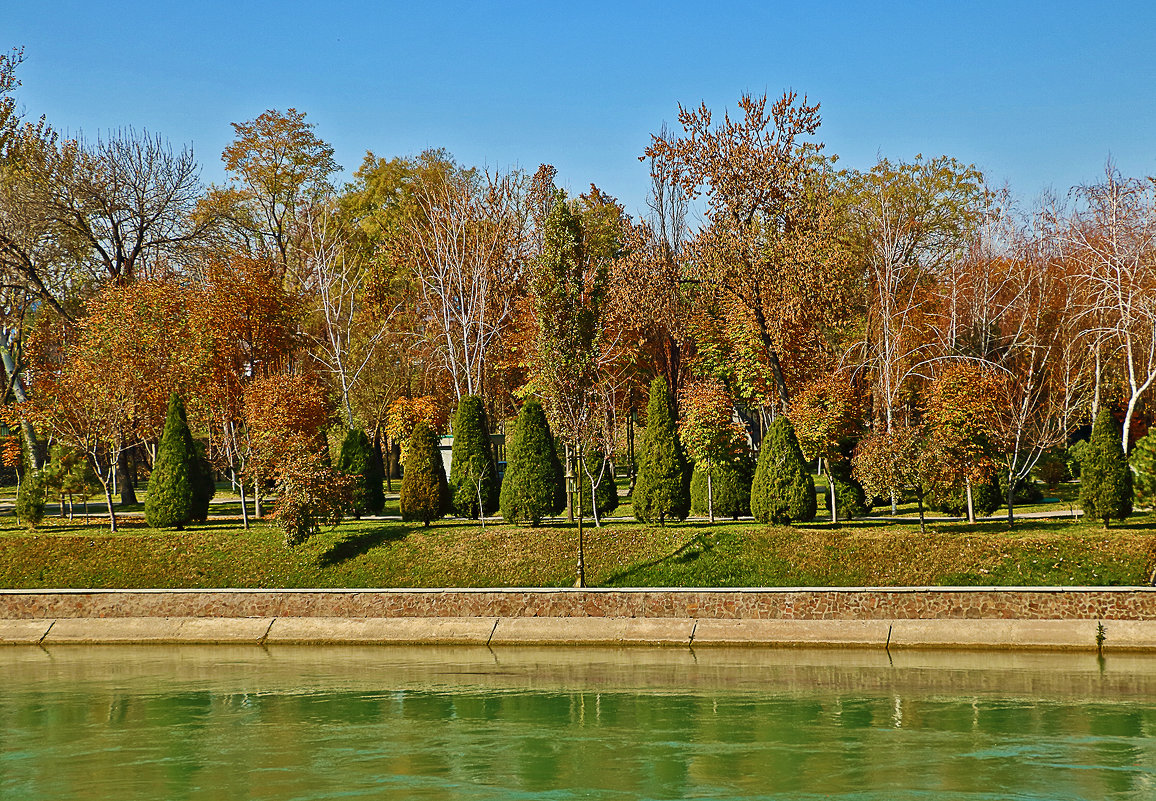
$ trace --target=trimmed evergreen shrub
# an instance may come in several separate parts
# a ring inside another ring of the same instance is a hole
[[[193,483],[195,493],[193,514],[191,518],[192,522],[206,522],[211,501],[217,492],[213,474],[213,468],[207,457],[207,451],[205,443],[199,440],[194,440],[195,457],[192,464],[194,469]]]
[[[158,448],[157,456],[149,481],[145,505],[145,516],[149,526],[156,528],[180,528],[192,520],[196,504],[196,493],[194,481],[200,471],[194,464],[196,453],[188,426],[184,406],[179,396],[174,392],[170,398],[164,429]]]
[[[759,522],[787,524],[813,521],[817,510],[817,502],[814,481],[808,469],[790,421],[780,414],[770,426],[761,444],[751,492],[751,513]]]
[[[862,486],[851,474],[851,464],[849,460],[837,462],[825,462],[828,481],[833,481],[835,486],[837,513],[838,520],[843,521],[866,514],[869,510],[866,494]],[[830,490],[822,494],[826,511],[830,514]]]
[[[467,395],[460,400],[453,424],[453,441],[449,482],[451,497],[451,508],[456,516],[468,518],[479,518],[479,490],[484,507],[484,515],[492,514],[498,507],[498,483],[496,466],[483,401],[478,395]]]
[[[734,519],[750,514],[751,486],[755,468],[754,459],[749,456],[744,456],[734,461],[723,463],[715,467],[711,479],[714,512],[716,517],[728,517]],[[707,472],[696,465],[693,471],[690,487],[691,505],[691,513],[696,516],[709,516]]]
[[[953,485],[935,482],[929,487],[925,499],[927,507],[933,511],[960,517],[967,516],[967,492],[965,484]],[[973,509],[977,518],[991,516],[1003,503],[1003,494],[994,478],[990,481],[972,484]]]
[[[46,478],[43,470],[25,469],[18,488],[15,504],[15,513],[19,524],[34,529],[43,519],[45,511],[47,488]]]
[[[1136,442],[1129,457],[1129,461],[1134,473],[1134,496],[1136,504],[1148,507],[1156,506],[1156,428],[1153,428],[1147,435]]]
[[[589,447],[584,455],[585,469],[582,473],[582,514],[589,518],[593,518],[593,505],[591,501],[591,479],[596,483],[595,495],[598,502],[597,508],[599,519],[615,510],[620,503],[612,465],[600,450]]]
[[[1094,423],[1089,443],[1081,458],[1081,484],[1079,497],[1082,509],[1089,518],[1102,520],[1107,528],[1111,519],[1122,520],[1131,514],[1133,509],[1133,495],[1132,474],[1123,452],[1121,440],[1122,431],[1106,408],[1102,408]]]
[[[647,422],[638,458],[638,474],[633,495],[633,508],[636,519],[645,522],[657,522],[663,526],[667,519],[684,520],[690,511],[690,481],[692,471],[676,432],[674,410],[665,380],[660,377],[652,381],[647,408]]]
[[[400,511],[404,521],[422,521],[427,528],[432,520],[441,518],[449,511],[450,501],[447,479],[438,447],[438,437],[430,426],[420,422],[415,428],[409,440],[400,495]]]
[[[506,447],[507,467],[500,487],[500,506],[502,517],[509,523],[527,523],[536,527],[544,517],[559,514],[565,507],[562,466],[541,403],[535,399],[529,399],[523,406],[507,438]]]
[[[1049,490],[1054,490],[1060,483],[1068,480],[1072,477],[1065,458],[1066,454],[1063,450],[1052,450],[1042,455],[1038,461],[1033,471],[1036,478],[1049,488]]]
[[[353,515],[358,519],[363,514],[380,514],[384,504],[384,495],[380,468],[374,457],[372,446],[365,432],[359,429],[350,429],[345,434],[340,451],[338,469],[352,478],[352,498],[351,503]]]

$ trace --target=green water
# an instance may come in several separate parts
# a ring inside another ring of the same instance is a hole
[[[1136,657],[953,654],[744,650],[355,648],[19,647],[0,650],[0,799],[673,799],[1156,799],[1156,660]]]

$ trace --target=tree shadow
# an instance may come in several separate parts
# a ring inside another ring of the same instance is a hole
[[[383,526],[368,530],[360,530],[334,543],[318,557],[319,566],[326,567],[333,566],[365,554],[373,548],[389,542],[397,541],[403,539],[409,532],[408,528],[393,526]]]
[[[613,586],[620,585],[631,577],[642,574],[651,569],[663,564],[687,564],[694,561],[703,555],[711,551],[715,546],[714,542],[703,534],[698,534],[670,553],[647,561],[631,565],[611,574],[601,583],[605,586]]]

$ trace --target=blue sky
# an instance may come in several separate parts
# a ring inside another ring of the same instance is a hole
[[[894,159],[946,154],[977,165],[1028,203],[1048,186],[1063,194],[1072,185],[1097,179],[1109,154],[1127,175],[1156,175],[1156,11],[1148,3],[1107,4],[976,2],[886,4],[805,2],[725,3],[263,3],[0,0],[0,47],[26,47],[19,98],[29,116],[45,114],[56,128],[93,135],[130,124],[193,145],[208,181],[223,180],[219,154],[232,137],[230,122],[250,120],[268,108],[303,110],[351,173],[369,149],[382,156],[414,154],[428,147],[447,147],[462,163],[533,169],[544,160],[558,166],[560,182],[579,192],[593,181],[637,212],[644,207],[648,178],[637,158],[663,122],[675,123],[678,103],[731,109],[742,92],[777,94],[790,87],[823,104],[820,138],[845,166],[867,169],[879,154]]]

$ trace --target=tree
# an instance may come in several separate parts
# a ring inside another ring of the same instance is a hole
[[[618,492],[612,463],[595,445],[586,449],[583,455],[583,471],[590,485],[590,495],[582,495],[582,515],[589,515],[596,521],[600,521],[603,517],[616,509],[619,504]]]
[[[755,468],[754,459],[747,453],[733,461],[720,463],[709,474],[696,463],[690,484],[691,514],[698,515],[719,515],[736,520],[741,516],[750,514],[751,487]]]
[[[296,546],[318,533],[324,527],[334,527],[340,523],[346,510],[352,502],[353,478],[335,470],[316,452],[297,451],[279,465],[277,475],[277,498],[274,519],[284,532],[287,546]]]
[[[352,480],[352,510],[355,517],[359,519],[362,514],[380,514],[384,506],[383,479],[380,467],[372,456],[371,445],[365,432],[359,429],[351,429],[346,433],[341,446],[338,469]]]
[[[154,528],[181,528],[193,519],[198,489],[195,485],[200,476],[199,466],[195,464],[197,456],[180,396],[174,392],[170,397],[164,430],[158,449],[158,453],[150,479],[145,504],[145,514],[148,524]]]
[[[727,470],[733,472],[734,464],[743,454],[743,432],[733,418],[733,400],[721,381],[713,377],[686,384],[682,394],[682,416],[679,422],[679,439],[694,463],[694,470],[703,474],[706,480],[706,511],[711,522],[714,523],[713,475],[716,471]]]
[[[479,395],[466,395],[459,403],[454,422],[449,483],[452,510],[457,516],[481,519],[485,515],[492,514],[498,507],[498,486],[496,466],[483,401]]]
[[[211,502],[216,493],[216,486],[213,466],[208,458],[206,444],[200,440],[193,441],[195,455],[192,464],[193,469],[194,505],[191,521],[203,523],[207,521]]]
[[[1103,520],[1106,529],[1111,519],[1122,520],[1130,515],[1133,509],[1133,490],[1132,475],[1123,451],[1116,422],[1107,408],[1102,408],[1095,420],[1089,444],[1081,460],[1080,501],[1082,509],[1088,517]]]
[[[921,533],[925,532],[924,502],[936,459],[934,452],[928,447],[925,433],[917,426],[899,425],[888,431],[877,431],[862,439],[856,447],[852,462],[852,476],[861,484],[868,496],[875,498],[889,496],[894,499],[907,489],[911,489],[917,497]]]
[[[503,518],[512,524],[525,522],[537,527],[544,517],[559,514],[564,507],[562,468],[543,409],[539,401],[530,398],[523,406],[508,437],[506,446],[507,464],[500,491],[500,507]]]
[[[760,446],[759,455],[751,491],[751,512],[758,522],[787,524],[812,521],[816,513],[817,507],[814,481],[807,468],[792,425],[786,417],[780,415],[771,425]]]
[[[838,523],[841,510],[862,514],[862,488],[851,476],[847,458],[851,441],[860,432],[862,424],[859,397],[847,382],[834,375],[825,375],[810,382],[793,398],[788,414],[805,458],[826,460],[829,485],[827,504],[832,523]],[[837,494],[843,490],[848,491],[850,496],[844,503]]]
[[[1140,505],[1148,507],[1156,506],[1156,428],[1153,428],[1147,435],[1136,442],[1129,457],[1130,466],[1133,472],[1135,501]]]
[[[445,473],[438,447],[437,435],[426,423],[418,423],[409,442],[400,494],[400,511],[404,521],[421,521],[427,528],[431,521],[443,517],[450,509],[450,496]]]
[[[691,470],[677,435],[671,397],[664,379],[657,378],[651,383],[647,411],[646,426],[639,461],[639,472],[633,497],[633,507],[636,518],[644,522],[657,522],[664,526],[667,519],[684,520],[690,509],[689,487]]]

